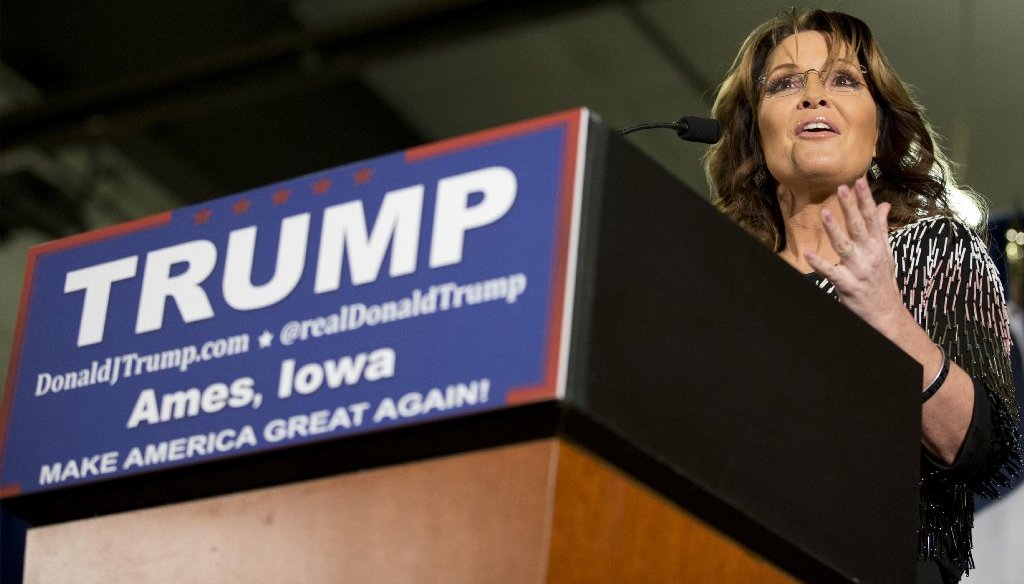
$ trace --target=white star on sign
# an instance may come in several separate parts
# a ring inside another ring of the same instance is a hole
[[[271,347],[274,336],[270,331],[266,330],[258,337],[258,341],[260,349]]]

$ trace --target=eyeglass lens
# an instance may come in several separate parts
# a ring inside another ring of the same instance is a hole
[[[865,86],[862,75],[867,71],[862,67],[858,70],[852,67],[837,67],[824,72],[813,68],[802,72],[780,72],[763,82],[765,98],[770,99],[790,95],[802,90],[808,81],[808,75],[815,73],[827,91],[834,93],[850,93],[858,91]]]

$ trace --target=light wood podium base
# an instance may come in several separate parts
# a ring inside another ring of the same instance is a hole
[[[442,582],[446,583],[635,582],[794,582],[792,578],[613,467],[561,439],[551,438],[189,502],[34,528],[27,535],[25,582],[125,583],[208,582]]]

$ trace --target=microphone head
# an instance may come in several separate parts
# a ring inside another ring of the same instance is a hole
[[[684,116],[678,120],[676,124],[678,128],[677,135],[683,140],[708,144],[713,144],[719,141],[721,137],[721,126],[717,120],[710,118],[706,118],[694,116]]]

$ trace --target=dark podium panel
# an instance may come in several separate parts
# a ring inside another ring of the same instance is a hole
[[[83,524],[60,522],[124,511],[133,513],[88,520],[125,534],[161,512],[147,507],[170,504],[196,516],[202,530],[218,525],[202,507],[204,497],[258,497],[240,508],[258,510],[261,493],[295,503],[266,503],[306,509],[311,522],[324,510],[302,503],[304,479],[339,480],[338,498],[366,471],[404,477],[408,465],[455,459],[475,462],[427,475],[447,492],[474,493],[473,486],[500,469],[514,478],[498,482],[494,494],[508,504],[460,507],[471,496],[392,515],[383,512],[426,481],[397,479],[377,515],[345,515],[333,528],[374,534],[380,547],[400,540],[386,534],[420,533],[423,549],[433,549],[447,537],[484,542],[487,549],[520,542],[540,558],[537,570],[521,581],[593,581],[596,572],[620,582],[612,566],[666,565],[650,577],[684,579],[675,568],[725,546],[722,566],[773,564],[781,581],[910,582],[914,573],[920,440],[919,366],[746,234],[625,140],[592,118],[589,126],[566,397],[454,419],[5,500],[4,506],[37,526],[29,536],[29,565],[46,567],[45,550],[61,550],[61,529],[81,529]],[[422,581],[472,581],[478,572],[443,572],[471,561],[457,558],[414,566],[434,572]],[[528,443],[549,445],[534,453],[534,477],[505,449]],[[430,523],[469,512],[480,514],[441,534]],[[685,563],[676,554],[709,532],[716,543],[690,549]],[[508,509],[526,498],[534,502],[532,514]],[[195,561],[184,545],[179,565]],[[387,562],[387,554],[370,554],[368,561]],[[623,504],[627,491],[643,502]],[[579,510],[579,500],[590,501],[591,513]],[[273,561],[258,554],[247,562]],[[384,562],[374,574],[389,573]]]
[[[914,570],[920,437],[919,366],[846,309],[837,304],[620,137],[595,128],[589,159],[602,161],[589,166],[580,277],[569,406],[600,432],[611,434],[663,467],[647,480],[679,503],[783,566],[820,564],[821,574],[791,570],[808,581],[834,577],[862,581],[910,581]],[[629,456],[605,455],[627,469]]]

